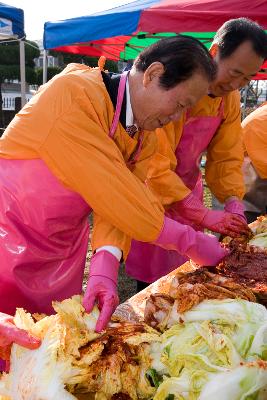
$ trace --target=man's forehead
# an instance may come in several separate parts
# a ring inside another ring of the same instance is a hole
[[[219,67],[221,62],[226,63],[231,70],[236,73],[248,75],[252,75],[256,74],[261,65],[264,59],[254,51],[252,47],[249,50],[249,47],[245,48],[240,48],[240,46],[228,57],[223,58],[219,62]],[[245,56],[247,51],[247,57]]]
[[[220,57],[220,48],[219,51],[219,61],[225,61],[232,62],[230,61],[236,62],[237,65],[242,64],[240,65],[245,64],[249,62],[251,60],[241,57],[246,55],[254,58],[255,59],[261,60],[261,56],[257,54],[253,47],[253,45],[250,41],[246,41],[242,43],[237,47],[237,48],[233,50],[231,54],[223,58]]]

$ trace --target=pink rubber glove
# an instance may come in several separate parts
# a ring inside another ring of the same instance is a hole
[[[249,229],[244,221],[240,216],[224,211],[209,210],[209,209],[205,207],[201,201],[191,193],[185,198],[181,201],[177,202],[175,205],[176,210],[185,218],[203,227],[227,236],[236,237],[240,236],[240,234],[248,234]]]
[[[12,343],[15,343],[21,346],[25,347],[29,349],[35,349],[39,347],[41,343],[40,339],[33,336],[25,330],[16,327],[13,321],[13,317],[9,315],[0,312],[0,356],[2,359],[9,360],[9,357]]]
[[[99,318],[97,322],[95,331],[100,332],[105,329],[112,315],[119,303],[119,300],[117,290],[117,283],[119,266],[119,262],[116,257],[106,250],[101,250],[94,254],[91,260],[88,282],[83,301],[83,305],[87,312],[91,312],[95,303],[97,303],[100,310],[101,310]]]
[[[158,245],[169,250],[174,250],[183,255],[188,257],[201,266],[215,266],[230,252],[222,247],[216,237],[212,235],[208,235],[201,232],[196,231],[192,228],[190,226],[181,224],[165,216],[163,228],[160,235],[154,244]]]
[[[245,216],[244,207],[243,202],[236,198],[229,198],[225,203],[224,210],[227,212],[237,215],[243,220],[245,224],[247,224],[247,220]]]
[[[20,345],[29,349],[35,349],[39,347],[41,343],[40,339],[33,336],[25,330],[16,327],[13,321],[13,317],[9,315],[0,312],[0,345],[1,347],[9,345],[13,343]]]

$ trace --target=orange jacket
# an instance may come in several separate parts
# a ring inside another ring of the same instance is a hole
[[[264,104],[246,117],[242,123],[243,131],[243,138],[245,149],[251,161],[259,176],[263,179],[267,179],[267,104]]]
[[[109,224],[113,224],[115,243],[110,243],[122,248],[125,242],[129,243],[129,236],[142,241],[154,241],[159,235],[163,224],[164,210],[159,201],[141,181],[130,172],[125,163],[135,149],[138,140],[130,138],[122,126],[118,125],[113,141],[108,135],[114,112],[113,105],[106,90],[99,68],[93,69],[83,65],[70,64],[63,72],[44,85],[26,106],[20,111],[9,125],[0,141],[0,157],[12,159],[31,159],[38,158],[44,160],[51,171],[65,186],[80,194],[95,212],[96,225],[98,226],[98,218],[109,222],[104,224],[107,228],[107,235],[110,231]],[[105,232],[103,227],[100,236]]]

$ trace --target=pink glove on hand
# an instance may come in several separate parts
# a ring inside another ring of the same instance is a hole
[[[16,327],[13,321],[13,317],[4,313],[0,313],[0,346],[2,347],[10,345],[13,343],[20,345],[29,349],[35,349],[39,347],[41,343],[40,339],[33,336],[25,330]]]
[[[245,216],[244,210],[244,206],[242,202],[243,201],[233,198],[228,200],[225,203],[224,209],[225,211],[239,216],[245,224],[247,224],[247,220]]]
[[[16,327],[13,321],[13,317],[9,315],[0,312],[0,357],[8,362],[10,354],[11,346],[14,343],[29,349],[35,349],[39,347],[41,343],[40,339],[33,336],[25,330]],[[2,362],[1,368],[3,371],[4,365]]]
[[[188,257],[198,264],[204,266],[215,266],[230,252],[222,247],[216,237],[212,235],[208,235],[201,232],[198,232],[189,226],[181,224],[165,216],[163,228],[158,238],[154,244],[158,245],[169,250],[175,250],[179,253]]]
[[[83,305],[87,312],[91,312],[95,303],[97,303],[100,310],[100,315],[96,325],[96,332],[100,332],[105,329],[112,315],[119,303],[119,300],[117,290],[117,282],[119,266],[119,262],[116,257],[106,250],[101,250],[94,254],[91,260],[88,282],[83,301]]]
[[[244,234],[248,234],[248,228],[245,222],[239,216],[226,211],[222,211],[210,210],[204,206],[200,200],[191,193],[185,198],[181,201],[176,203],[175,206],[182,216],[187,219],[203,227],[227,236],[236,237],[243,233]]]

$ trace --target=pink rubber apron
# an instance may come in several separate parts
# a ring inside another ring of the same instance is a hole
[[[51,300],[60,300],[81,293],[84,268],[88,244],[89,231],[88,218],[91,209],[80,195],[65,188],[51,172],[43,161],[39,159],[29,160],[14,160],[0,159],[0,267],[0,290],[1,296],[0,311],[10,314],[14,314],[16,307],[22,307],[31,312],[37,312],[52,313]]]
[[[176,150],[177,165],[176,172],[182,179],[185,185],[190,188],[199,199],[203,200],[203,195],[202,178],[200,168],[200,161],[203,153],[207,148],[209,144],[216,132],[223,118],[224,104],[222,99],[218,112],[218,115],[214,117],[209,116],[203,117],[190,117],[188,112],[187,118],[179,144]],[[133,241],[132,240],[131,250],[126,262],[126,270],[127,274],[136,279],[141,281],[151,283],[175,269],[189,259],[173,251],[168,251],[152,244]],[[171,218],[182,223],[190,225],[196,229],[201,229],[195,226],[189,221],[184,219],[176,213],[169,209],[166,215]]]

